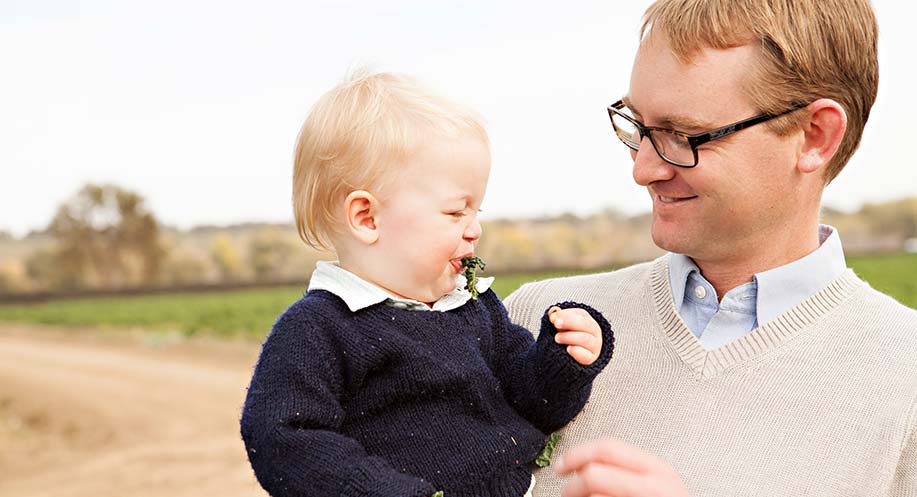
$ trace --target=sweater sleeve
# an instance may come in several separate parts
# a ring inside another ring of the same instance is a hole
[[[261,485],[274,497],[339,495],[344,496],[401,497],[430,496],[435,490],[431,484],[411,475],[398,472],[382,459],[368,455],[359,442],[340,433],[345,414],[340,402],[343,383],[342,356],[321,332],[303,320],[281,316],[264,346],[248,391],[241,419],[241,430],[250,462]]]
[[[584,406],[589,396],[593,379],[599,374],[611,358],[614,345],[614,336],[609,324],[602,314],[588,305],[572,302],[563,302],[555,305],[562,308],[580,308],[588,312],[596,321],[601,329],[603,342],[599,357],[592,365],[582,366],[566,353],[566,347],[555,342],[554,337],[557,331],[548,318],[546,308],[542,315],[540,332],[536,341],[528,330],[511,322],[503,305],[493,292],[484,293],[485,305],[490,309],[493,322],[495,339],[491,366],[503,389],[507,399],[516,410],[544,433],[553,432],[572,420]]]

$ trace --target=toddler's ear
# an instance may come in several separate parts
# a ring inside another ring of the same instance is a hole
[[[379,236],[378,230],[376,226],[375,216],[379,207],[379,201],[370,193],[364,190],[358,190],[350,193],[345,199],[345,212],[347,229],[356,239],[368,245],[375,243]]]

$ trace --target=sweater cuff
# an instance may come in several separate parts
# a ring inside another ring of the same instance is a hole
[[[430,483],[409,474],[399,473],[395,471],[382,459],[375,457],[369,457],[361,461],[361,464],[353,468],[349,476],[348,482],[342,490],[341,496],[352,497],[421,497],[430,496],[436,491]]]
[[[591,382],[604,368],[610,360],[613,354],[614,344],[614,334],[609,323],[599,311],[585,304],[569,301],[565,301],[546,308],[541,321],[541,330],[538,337],[537,346],[544,355],[545,363],[544,371],[548,377],[552,379],[552,383],[575,389],[587,387]],[[549,320],[548,311],[555,306],[562,309],[573,308],[584,309],[599,325],[602,337],[602,347],[598,358],[590,365],[584,366],[576,362],[566,351],[566,345],[558,344],[553,340],[558,331]]]

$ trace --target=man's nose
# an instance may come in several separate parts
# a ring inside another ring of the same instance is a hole
[[[651,141],[648,137],[643,137],[639,151],[631,151],[634,160],[633,173],[633,177],[636,183],[642,186],[646,186],[656,181],[665,181],[673,178],[676,174],[675,167],[663,160],[656,151]]]

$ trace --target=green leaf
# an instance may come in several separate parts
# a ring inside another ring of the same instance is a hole
[[[542,468],[550,465],[556,445],[560,439],[560,436],[556,431],[549,436],[543,449],[535,460],[535,464]]]
[[[442,491],[436,491],[430,496],[433,497],[444,497],[444,492]]]

